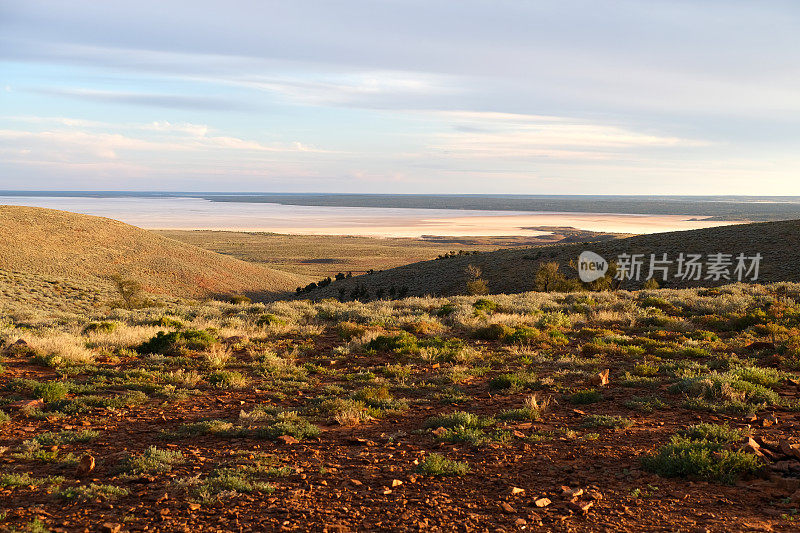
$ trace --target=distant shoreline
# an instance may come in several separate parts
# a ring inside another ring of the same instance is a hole
[[[568,212],[467,209],[352,206],[303,205],[257,202],[219,202],[197,197],[143,197],[139,196],[105,197],[0,196],[0,204],[23,205],[103,217],[118,220],[144,229],[157,230],[204,230],[275,233],[301,235],[351,235],[382,238],[420,238],[425,235],[456,237],[482,236],[491,237],[519,236],[528,238],[551,236],[561,232],[556,228],[572,228],[581,232],[628,234],[656,233],[726,225],[746,220],[712,221],[705,217],[665,214]]]
[[[217,203],[270,204],[316,207],[349,207],[395,209],[417,209],[487,211],[498,211],[643,215],[672,215],[701,218],[706,221],[766,221],[800,219],[800,196],[692,196],[550,195],[456,194],[364,194],[342,193],[242,193],[159,191],[16,191],[0,191],[0,197],[71,198],[144,198],[152,199],[183,198],[201,199]]]

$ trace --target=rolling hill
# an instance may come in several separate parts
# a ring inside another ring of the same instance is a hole
[[[637,283],[631,280],[625,282],[621,288],[635,289],[641,288],[644,278],[648,274],[650,253],[660,258],[665,252],[674,262],[679,254],[702,253],[706,262],[706,255],[719,252],[733,255],[734,261],[731,271],[735,268],[735,258],[740,252],[750,257],[759,252],[763,258],[760,264],[759,282],[800,281],[800,220],[785,221],[734,225],[703,229],[643,235],[600,242],[556,245],[509,249],[421,262],[334,282],[328,286],[305,293],[301,296],[315,299],[345,296],[349,299],[359,287],[367,291],[372,299],[380,290],[385,296],[392,288],[409,296],[465,294],[468,278],[467,267],[473,265],[480,268],[491,293],[518,293],[534,289],[534,277],[539,265],[545,262],[558,262],[561,271],[569,277],[577,277],[577,271],[569,265],[585,250],[591,250],[609,260],[616,260],[619,254],[645,254],[641,281]],[[673,263],[668,282],[659,281],[663,287],[684,287],[721,285],[735,280],[705,279],[705,271],[700,281],[675,279],[677,265]]]
[[[212,252],[110,219],[35,207],[0,206],[0,280],[4,286],[0,296],[15,298],[26,292],[23,286],[31,288],[40,295],[48,291],[54,294],[104,292],[111,291],[109,277],[117,274],[140,283],[147,293],[168,297],[200,298],[238,294],[243,294],[259,300],[271,299],[307,281],[304,277],[271,269]]]

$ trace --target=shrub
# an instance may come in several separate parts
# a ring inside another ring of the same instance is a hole
[[[658,409],[661,409],[667,407],[666,403],[656,396],[643,397],[633,396],[625,404],[626,407],[645,413],[651,413]]]
[[[158,320],[154,321],[152,324],[156,326],[166,327],[176,329],[181,329],[185,326],[181,321],[167,316],[163,316]]]
[[[536,374],[528,371],[517,371],[517,372],[498,375],[490,380],[489,384],[489,388],[493,390],[502,390],[509,389],[513,391],[525,389],[540,389],[542,385]]]
[[[128,490],[114,485],[104,484],[99,484],[91,483],[89,486],[81,485],[73,487],[69,487],[62,490],[57,493],[58,497],[69,500],[86,501],[101,499],[102,500],[112,500],[129,494]]]
[[[173,465],[183,462],[183,454],[179,451],[162,450],[154,446],[150,446],[141,454],[128,458],[121,463],[118,470],[122,472],[134,474],[155,473],[161,473],[168,472],[172,470]]]
[[[148,306],[151,302],[144,298],[141,284],[137,281],[125,278],[118,274],[111,276],[111,279],[122,301],[116,302],[116,306],[131,309]]]
[[[448,459],[441,455],[436,453],[432,453],[427,456],[423,462],[421,462],[417,469],[419,473],[438,476],[464,475],[470,471],[468,463]]]
[[[448,316],[449,315],[456,311],[457,307],[454,303],[445,303],[436,311],[436,315],[440,317]]]
[[[92,333],[110,333],[114,332],[118,328],[118,324],[114,322],[109,322],[92,322],[85,326],[83,330],[83,334]]]
[[[168,439],[186,438],[206,435],[227,436],[236,435],[233,423],[227,421],[214,419],[184,424],[179,427],[175,432],[163,432],[160,437]]]
[[[256,325],[261,327],[265,327],[275,325],[279,326],[281,325],[285,325],[286,321],[280,318],[275,315],[270,313],[266,313],[261,315],[256,321]]]
[[[477,329],[474,333],[475,338],[486,340],[501,340],[510,336],[514,333],[514,329],[509,326],[502,324],[491,324],[487,326]]]
[[[235,371],[219,370],[208,375],[207,379],[210,384],[217,388],[224,389],[237,389],[245,387],[248,382],[246,376],[239,372]]]
[[[67,396],[68,388],[64,382],[52,381],[39,384],[35,386],[32,391],[35,397],[40,398],[46,403],[52,403],[63,399]]]
[[[707,423],[703,423],[691,426],[680,432],[681,435],[691,440],[696,441],[703,440],[721,444],[734,443],[742,439],[744,435],[743,431],[724,425],[713,424]]]
[[[473,304],[473,308],[478,312],[484,312],[490,314],[496,312],[498,308],[498,304],[491,300],[484,298],[476,300]]]
[[[10,421],[10,416],[6,413],[4,411],[0,410],[0,425],[6,424],[6,423]]]
[[[202,330],[191,329],[183,331],[174,331],[167,333],[160,331],[153,337],[136,348],[137,352],[143,354],[182,355],[185,351],[190,350],[198,351],[206,349],[217,341],[216,335],[212,332],[208,330]]]
[[[422,425],[426,428],[437,428],[441,427],[448,428],[460,427],[473,428],[480,428],[487,427],[495,422],[490,418],[484,418],[474,414],[462,411],[457,411],[446,415],[441,415],[428,418]]]
[[[393,336],[385,335],[378,336],[366,345],[366,349],[377,351],[393,351],[399,354],[411,354],[419,352],[418,338],[410,333],[403,331],[398,334]]]
[[[237,305],[244,304],[250,304],[252,300],[248,297],[243,295],[234,295],[229,298],[231,304]]]
[[[645,469],[664,477],[691,477],[728,483],[733,483],[742,476],[756,473],[762,466],[762,460],[756,456],[742,451],[733,451],[728,448],[741,434],[724,426],[713,427],[710,423],[691,427],[680,434],[672,436],[669,443],[659,448],[656,453],[642,459],[642,464]]]
[[[580,405],[594,403],[598,402],[603,400],[603,396],[600,392],[595,389],[588,389],[576,392],[570,396],[569,401],[574,404]]]
[[[467,293],[471,295],[483,295],[489,293],[488,283],[482,277],[482,272],[480,268],[474,265],[469,265],[466,270],[468,280],[466,284]]]
[[[545,412],[549,409],[552,400],[549,396],[541,399],[535,394],[528,396],[525,400],[524,407],[517,409],[507,410],[501,413],[499,418],[509,420],[539,420]]]
[[[618,416],[602,415],[590,415],[585,417],[581,425],[586,428],[596,428],[600,427],[618,429],[630,427],[633,422],[626,418]]]
[[[284,412],[278,414],[271,423],[267,426],[256,430],[256,436],[273,440],[281,436],[286,435],[293,436],[299,440],[316,437],[320,434],[319,428],[298,415],[296,412]]]

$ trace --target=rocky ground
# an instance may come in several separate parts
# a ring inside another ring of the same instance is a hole
[[[18,322],[3,331],[0,436],[0,531],[518,531],[796,531],[800,494],[799,388],[790,353],[795,307],[771,289],[744,298],[737,311],[723,310],[721,292],[701,297],[659,290],[648,303],[641,296],[599,297],[594,314],[576,310],[569,295],[549,296],[535,304],[545,312],[522,311],[533,303],[497,297],[497,309],[476,299],[408,301],[382,311],[376,303],[354,308],[317,309],[313,317],[255,306],[218,306],[204,316],[186,309],[155,326],[147,325],[164,311],[125,312],[109,317],[106,336],[81,330],[93,360],[68,364],[43,351],[27,333],[35,325]],[[648,462],[676,435],[692,435],[699,426],[706,434],[698,443],[722,442],[710,451],[673,456],[665,463]],[[523,342],[513,328],[494,339],[482,329],[487,324],[519,324],[532,323]],[[727,379],[713,395],[682,385],[702,376]],[[629,301],[645,311],[637,320],[597,312]],[[268,314],[271,322],[230,335],[231,319],[256,322]],[[185,332],[160,344],[146,343],[156,329]],[[189,333],[202,324],[214,335],[192,346]],[[754,314],[762,322],[730,330],[731,321]],[[716,303],[720,310],[716,323],[698,309]],[[452,302],[459,320],[437,312]]]

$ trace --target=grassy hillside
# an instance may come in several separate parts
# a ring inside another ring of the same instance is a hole
[[[231,294],[246,294],[256,298],[268,298],[293,289],[304,281],[303,277],[270,269],[218,254],[110,219],[32,207],[0,206],[0,270],[6,280],[13,278],[18,281],[3,284],[2,295],[12,299],[23,294],[31,295],[24,283],[42,293],[38,286],[47,287],[58,296],[58,287],[71,287],[82,292],[105,294],[112,290],[108,277],[117,274],[141,283],[145,291],[157,295],[198,298]]]
[[[35,312],[7,315],[0,325],[0,531],[453,531],[559,531],[714,531],[797,531],[800,489],[800,396],[800,283],[588,294],[530,293],[489,297],[412,298],[391,302],[298,301],[243,305],[216,302],[79,315]]]
[[[752,255],[759,251],[763,256],[759,281],[767,282],[788,281],[800,281],[800,220],[735,225],[696,230],[643,235],[588,244],[561,244],[530,248],[516,248],[417,263],[335,282],[328,286],[303,295],[312,298],[339,297],[340,293],[348,297],[355,288],[362,287],[372,296],[382,290],[385,295],[393,287],[411,296],[465,294],[468,279],[467,268],[471,264],[480,268],[491,293],[517,293],[533,289],[536,270],[544,262],[558,262],[566,275],[576,278],[578,273],[568,265],[584,250],[592,250],[610,261],[623,253],[656,254],[659,258],[664,252],[673,260],[680,253],[723,253]],[[724,280],[681,281],[672,278],[664,287],[684,287],[718,285],[731,282]],[[639,289],[643,284],[630,281],[623,284],[623,288]],[[645,263],[643,278],[647,273],[647,263]]]

